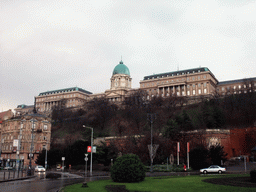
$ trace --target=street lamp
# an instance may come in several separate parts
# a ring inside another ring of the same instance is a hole
[[[149,113],[148,116],[148,120],[150,121],[151,129],[151,139],[150,150],[150,154],[151,168],[151,174],[153,171],[153,124],[156,114],[154,113]]]
[[[30,158],[29,165],[28,176],[31,176],[31,166],[32,168],[31,161],[32,157],[33,143],[34,136],[35,122],[37,122],[37,120],[33,118],[33,119],[30,120],[31,123],[32,121],[32,130],[31,137],[32,141],[31,139],[31,144],[29,158]]]
[[[27,121],[25,120],[21,120],[20,128],[20,132],[18,138],[18,139],[17,153],[15,154],[17,154],[16,161],[16,169],[18,170],[20,167],[21,161],[19,157],[20,156],[21,144],[22,131],[23,127],[23,122]]]
[[[83,126],[84,128],[88,128],[92,130],[91,135],[91,156],[90,169],[90,176],[92,176],[92,157],[93,149],[92,151],[93,147],[93,128],[85,126],[84,124]]]
[[[45,146],[45,169],[47,170],[47,149],[49,148],[47,146],[48,145],[48,137],[46,138],[46,146]],[[46,126],[47,129],[47,124],[48,124],[48,121],[42,121],[44,123],[44,127]],[[46,130],[48,130],[46,129]],[[45,129],[45,128],[44,128]]]
[[[85,167],[85,177],[87,177],[87,164],[88,158],[88,154],[85,153],[85,159],[84,159],[86,164]]]

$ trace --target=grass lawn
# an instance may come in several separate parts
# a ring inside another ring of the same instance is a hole
[[[195,192],[201,191],[210,192],[224,192],[228,191],[237,192],[244,191],[242,192],[256,191],[256,188],[237,187],[231,186],[217,185],[204,182],[202,180],[209,178],[229,177],[233,177],[237,176],[240,177],[243,175],[210,175],[202,176],[197,175],[193,176],[189,176],[183,177],[179,176],[171,177],[146,177],[144,181],[139,183],[116,183],[111,180],[105,180],[90,182],[88,182],[88,188],[81,188],[82,184],[77,184],[65,187],[62,191],[67,192],[81,192],[79,191],[88,192],[106,192],[105,185],[126,185],[126,189],[130,191],[165,192]],[[248,174],[243,176],[249,176]]]

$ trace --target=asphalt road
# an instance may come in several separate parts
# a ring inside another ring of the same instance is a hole
[[[62,178],[58,179],[45,179],[45,174],[40,173],[36,173],[36,177],[24,180],[20,180],[4,182],[0,183],[0,191],[3,192],[11,192],[15,191],[24,192],[55,192],[61,188],[65,186],[77,183],[81,183],[85,181],[92,181],[102,179],[109,179],[109,177],[107,176],[101,176],[87,177],[85,178],[76,174],[71,174],[67,172],[64,172]],[[186,172],[175,173],[169,172],[171,173],[163,172],[157,172],[153,173],[149,173],[145,174],[149,177],[152,176],[162,176],[164,175],[169,176],[174,174],[175,175],[186,175],[199,174],[199,172],[190,172],[192,173]],[[239,173],[244,173],[245,169],[244,164],[240,161],[239,165],[231,166],[227,168],[227,173],[232,173],[230,174]],[[249,173],[249,171],[256,168],[256,163],[252,163],[248,162],[246,166],[246,172]],[[57,172],[60,173],[62,172]]]
[[[4,182],[0,183],[0,191],[3,192],[11,192],[15,191],[24,192],[55,192],[61,188],[65,186],[77,183],[81,183],[85,181],[90,181],[107,178],[109,177],[89,177],[85,178],[81,176],[74,174],[70,174],[66,172],[67,173],[64,173],[62,178],[56,179],[45,179],[45,174],[36,174],[37,177],[32,178],[24,180],[20,180]]]

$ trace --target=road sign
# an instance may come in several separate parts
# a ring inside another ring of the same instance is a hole
[[[96,153],[96,146],[93,146],[93,150],[92,148],[93,153]]]
[[[13,147],[18,147],[18,144],[19,140],[18,139],[14,139],[13,142]]]
[[[92,148],[90,147],[92,146],[87,146],[87,152],[90,153],[91,153]]]
[[[88,158],[86,157],[83,159],[86,161],[88,161]]]

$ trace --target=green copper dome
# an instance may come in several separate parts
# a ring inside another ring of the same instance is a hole
[[[130,76],[130,73],[128,67],[126,65],[125,66],[121,60],[118,65],[115,67],[113,71],[113,75],[118,74],[125,74]]]

